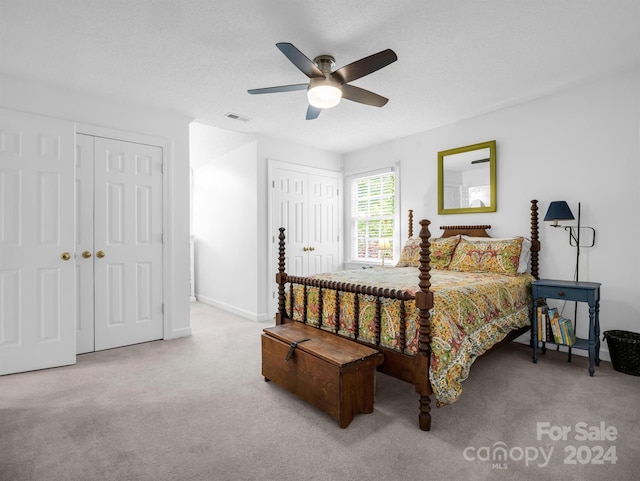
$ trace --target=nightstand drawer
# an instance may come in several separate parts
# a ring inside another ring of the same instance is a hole
[[[569,287],[547,286],[537,286],[536,293],[537,297],[545,298],[562,299],[570,300],[572,301],[587,302],[591,291],[583,289]]]

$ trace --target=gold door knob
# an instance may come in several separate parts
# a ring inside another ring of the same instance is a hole
[[[309,251],[313,251],[316,249],[313,247],[309,247],[308,249]]]
[[[86,259],[90,258],[92,256],[91,252],[87,251],[83,251],[82,253],[82,257]]]
[[[303,247],[303,251],[305,252],[309,251],[309,248],[307,247]]]
[[[98,258],[102,258],[105,257],[105,253],[102,251],[98,251],[96,254],[96,255]]]
[[[67,261],[71,258],[71,256],[69,252],[63,252],[60,256],[62,260]]]

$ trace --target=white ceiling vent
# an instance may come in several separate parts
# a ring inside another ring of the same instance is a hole
[[[244,122],[248,122],[250,119],[247,117],[241,116],[241,115],[229,112],[225,114],[225,118],[226,117],[230,119],[237,120]]]

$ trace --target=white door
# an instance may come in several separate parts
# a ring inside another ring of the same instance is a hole
[[[94,242],[94,269],[95,349],[100,350],[159,339],[163,338],[163,322],[162,253],[163,249],[162,200],[162,151],[160,147],[95,137]]]
[[[289,275],[304,276],[337,270],[340,263],[340,206],[339,189],[341,182],[341,173],[299,166],[291,167],[273,162],[270,171],[272,193],[271,200],[271,222],[272,244],[270,266],[271,311],[275,312],[277,305],[275,274],[277,270],[278,238],[280,226],[285,228],[286,250],[285,270]]]
[[[162,241],[162,149],[158,147],[79,134],[77,138],[76,159],[76,183],[78,202],[77,217],[79,226],[76,239],[78,294],[76,333],[78,353],[95,351],[163,338]]]
[[[74,124],[0,109],[0,375],[71,364],[75,364],[75,352],[74,223]]]
[[[76,134],[76,157],[75,161],[76,169],[76,231],[75,250],[77,255],[76,262],[76,353],[80,354],[95,351],[94,332],[94,246],[93,231],[94,209],[94,136]]]
[[[273,190],[273,222],[272,231],[276,234],[275,241],[276,246],[272,251],[272,263],[276,261],[279,227],[285,227],[286,255],[286,272],[291,275],[300,276],[305,276],[309,274],[308,257],[309,248],[308,239],[308,174],[279,168],[273,170],[272,186]]]
[[[339,266],[339,219],[338,178],[319,175],[308,175],[308,209],[309,213],[308,232],[308,241],[309,247],[308,256],[308,271],[309,275],[333,271]]]

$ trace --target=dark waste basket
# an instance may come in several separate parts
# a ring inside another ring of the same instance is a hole
[[[611,330],[603,333],[603,336],[607,341],[609,348],[610,355],[614,370],[636,376],[640,376],[640,334],[634,332],[619,330]]]

